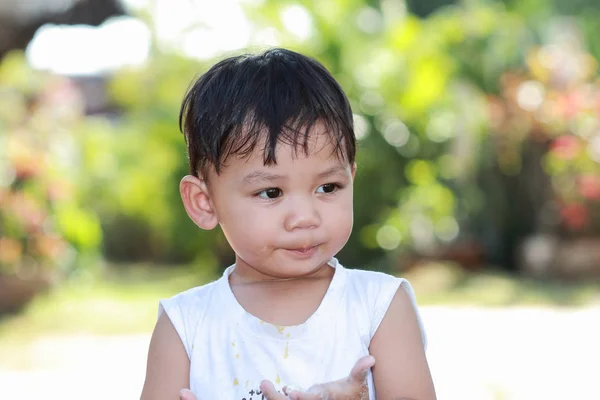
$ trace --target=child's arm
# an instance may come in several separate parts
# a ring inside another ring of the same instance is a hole
[[[141,400],[175,400],[179,398],[180,389],[189,387],[189,380],[190,364],[188,356],[179,336],[165,312],[159,318],[156,325],[150,342],[145,383],[142,391]]]
[[[376,359],[376,363],[372,370],[376,395],[378,400],[392,400],[406,398],[417,400],[432,400],[436,399],[434,387],[425,354],[422,337],[413,303],[404,288],[400,287],[396,293],[383,320],[372,339],[370,347],[370,354]]]

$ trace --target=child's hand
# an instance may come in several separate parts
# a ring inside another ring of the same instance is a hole
[[[284,400],[288,398],[294,400],[368,400],[369,396],[367,381],[368,370],[375,364],[375,359],[371,356],[364,356],[358,360],[352,369],[350,374],[347,378],[336,381],[315,385],[310,388],[305,392],[291,391],[288,394],[285,387],[283,391],[287,393],[288,397],[277,392],[271,382],[267,381],[262,382],[260,387],[267,400]]]
[[[278,393],[273,385],[270,381],[263,381],[259,387],[267,400],[284,400],[288,399],[297,400],[368,400],[368,396],[367,375],[369,370],[375,363],[375,359],[371,356],[364,356],[358,360],[352,369],[350,374],[347,378],[336,381],[315,385],[310,388],[305,392],[292,391],[288,393],[284,387],[284,391],[288,396]],[[186,388],[180,391],[180,400],[197,400],[196,396]]]

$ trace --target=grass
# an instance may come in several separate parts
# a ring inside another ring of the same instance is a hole
[[[106,270],[101,279],[94,279],[83,277],[65,283],[54,288],[48,293],[39,296],[18,314],[0,317],[0,342],[10,339],[15,340],[30,340],[41,335],[87,334],[102,335],[128,334],[150,332],[156,320],[159,299],[169,297],[189,288],[202,284],[213,277],[208,273],[196,272],[188,268],[158,268],[145,265],[130,265],[125,268],[116,266]]]
[[[23,370],[35,368],[37,359],[32,352],[39,351],[36,340],[55,336],[71,336],[137,334],[150,334],[156,321],[158,308],[158,300],[172,296],[182,291],[204,283],[215,277],[211,272],[194,270],[190,268],[151,267],[147,265],[129,265],[120,267],[114,266],[106,269],[99,279],[84,275],[53,288],[50,292],[39,296],[17,314],[0,316],[0,371],[4,368]]]
[[[497,271],[487,271],[480,273],[468,273],[458,267],[451,264],[430,264],[425,268],[421,268],[410,271],[403,275],[411,282],[414,287],[420,305],[467,305],[489,307],[533,306],[540,307],[579,307],[589,305],[600,305],[600,281],[570,282],[555,280],[543,280],[524,277],[520,277]]]
[[[37,337],[55,335],[108,335],[150,333],[156,320],[158,301],[194,286],[202,284],[214,278],[215,273],[194,271],[189,268],[158,268],[145,265],[129,265],[125,267],[113,267],[106,270],[101,279],[80,279],[64,284],[37,298],[19,314],[0,317],[0,351],[5,343],[28,342]],[[505,306],[580,306],[600,303],[600,283],[579,283],[543,282],[492,272],[469,274],[449,264],[432,264],[427,267],[409,271],[405,275],[413,284],[420,305],[468,305],[494,307]]]

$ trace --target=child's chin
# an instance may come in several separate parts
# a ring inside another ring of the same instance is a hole
[[[314,255],[311,257],[302,257],[292,256],[288,257],[279,264],[282,269],[286,274],[291,275],[296,275],[298,276],[310,274],[318,270],[326,264],[327,264],[331,257],[326,258],[322,254],[318,255]]]

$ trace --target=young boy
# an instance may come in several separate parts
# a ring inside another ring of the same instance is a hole
[[[177,399],[182,388],[189,388],[199,400],[317,399],[399,399],[432,400],[435,394],[424,350],[426,342],[410,284],[405,280],[380,273],[346,269],[334,258],[347,242],[353,225],[353,182],[356,169],[352,110],[344,93],[328,71],[315,60],[289,50],[273,48],[261,54],[231,57],[216,64],[192,86],[184,99],[180,119],[188,149],[191,174],[181,180],[180,191],[187,214],[202,229],[213,229],[219,224],[236,255],[235,263],[215,282],[192,289],[160,302],[158,321],[151,340],[142,400]]]

